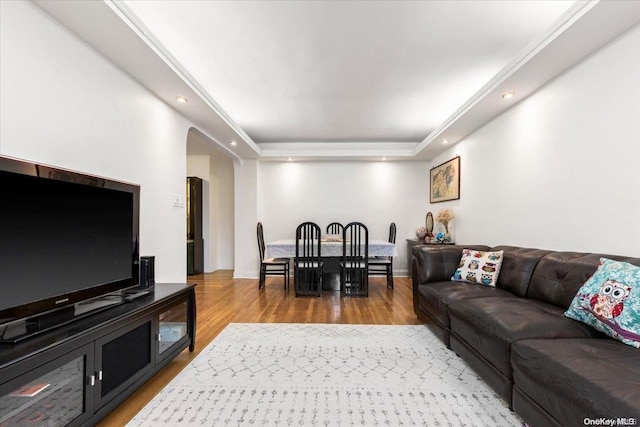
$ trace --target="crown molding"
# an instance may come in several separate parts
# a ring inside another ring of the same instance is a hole
[[[172,71],[194,91],[200,98],[204,100],[211,109],[216,114],[235,132],[240,136],[242,140],[258,154],[260,154],[260,149],[256,144],[232,119],[215,100],[153,34],[137,17],[125,3],[120,0],[103,0],[118,16],[125,23],[170,67]]]
[[[34,0],[35,4],[124,71],[193,123],[199,131],[231,158],[240,161],[244,159],[285,160],[289,157],[311,160],[377,160],[381,158],[409,160],[430,160],[449,148],[609,42],[640,22],[640,1],[608,1],[586,0],[576,2],[550,29],[534,41],[437,128],[422,141],[400,143],[391,141],[382,143],[328,142],[256,143],[232,120],[215,100],[160,42],[121,0],[90,1],[60,0],[56,1]],[[516,96],[507,102],[499,96],[509,90],[516,90]],[[175,97],[179,94],[189,97],[189,103],[177,105]],[[445,138],[450,142],[446,145],[437,142]],[[238,146],[230,147],[230,140],[235,140]]]
[[[640,22],[640,2],[630,2],[588,0],[577,2],[559,18],[551,28],[531,43],[526,48],[441,125],[428,135],[416,148],[414,153],[417,158],[432,159],[525,98],[550,81]],[[502,99],[501,94],[514,89],[517,95],[509,100]],[[446,146],[440,143],[444,138],[449,142]]]

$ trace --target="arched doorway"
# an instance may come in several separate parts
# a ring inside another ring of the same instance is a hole
[[[219,270],[234,270],[234,174],[233,159],[212,140],[195,128],[190,128],[187,137],[187,177],[196,177],[202,179],[202,215],[203,263],[203,272],[207,273]]]

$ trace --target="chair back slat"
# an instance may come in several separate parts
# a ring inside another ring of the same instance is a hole
[[[341,287],[344,295],[359,296],[368,296],[368,230],[366,226],[359,222],[351,222],[344,227],[343,234],[343,247],[341,271]]]
[[[265,247],[263,231],[263,227],[261,222],[257,222],[257,237],[259,253],[261,263],[264,259],[265,255]]]
[[[296,244],[294,264],[294,279],[296,292],[296,296],[308,296],[312,295],[321,297],[322,277],[321,244],[321,230],[319,226],[312,222],[305,222],[296,227]]]
[[[395,244],[396,242],[396,224],[393,222],[390,223],[389,233],[389,237],[388,241]]]
[[[344,229],[343,225],[337,222],[332,222],[327,226],[326,230],[327,234],[334,235],[342,235]]]
[[[308,266],[315,262],[320,262],[321,246],[321,231],[319,226],[312,222],[306,222],[299,225],[296,230],[296,262],[302,263],[303,265]]]
[[[356,261],[368,258],[368,229],[364,224],[357,222],[353,222],[344,227],[343,236],[343,255],[344,261],[351,260]]]

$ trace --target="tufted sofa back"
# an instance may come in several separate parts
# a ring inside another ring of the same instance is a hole
[[[526,296],[530,298],[549,303],[565,309],[569,306],[577,291],[596,270],[602,257],[626,262],[640,266],[640,258],[634,258],[600,254],[569,252],[552,252],[542,258],[535,268]]]
[[[490,249],[492,251],[504,251],[504,256],[498,279],[496,286],[507,290],[521,297],[525,297],[534,271],[539,262],[543,257],[552,252],[544,250],[507,246],[498,246]]]
[[[602,257],[626,262],[640,266],[640,258],[588,253],[568,252],[554,252],[545,250],[510,246],[498,246],[490,248],[482,245],[462,245],[464,246],[418,247],[413,248],[413,281],[414,287],[425,283],[449,280],[457,268],[463,248],[487,251],[504,251],[504,258],[496,286],[509,291],[518,296],[539,300],[566,309],[581,286],[596,270]]]

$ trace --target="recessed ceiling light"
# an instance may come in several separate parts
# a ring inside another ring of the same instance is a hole
[[[290,157],[286,159],[289,161],[292,161],[293,159],[294,158]]]
[[[231,141],[230,144],[232,146],[236,146],[237,145],[236,141]]]
[[[449,141],[447,139],[443,139],[442,142],[444,144],[448,144]]]
[[[502,98],[504,99],[508,99],[512,98],[515,94],[515,91],[509,91],[502,94]]]
[[[184,103],[188,102],[188,99],[186,97],[182,96],[177,96],[176,98],[179,103]]]
[[[387,160],[387,157],[382,157],[382,160],[385,161]]]

